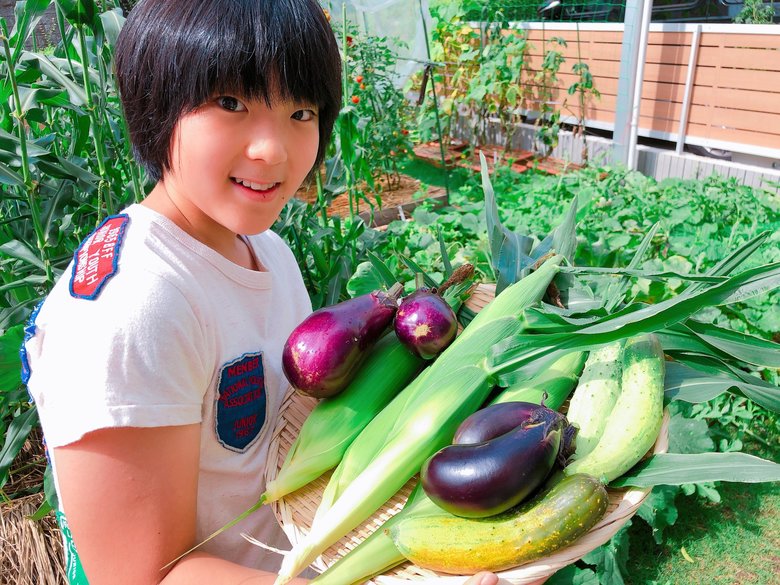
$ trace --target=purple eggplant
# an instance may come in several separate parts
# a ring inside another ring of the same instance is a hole
[[[402,299],[395,317],[394,328],[399,341],[416,355],[424,359],[433,359],[455,340],[457,332],[457,319],[453,310],[445,300],[433,290],[425,288],[421,288]]]
[[[538,405],[528,419],[513,430],[483,443],[451,445],[440,450],[425,462],[421,471],[422,487],[433,502],[454,515],[472,518],[492,516],[514,507],[535,491],[546,479],[561,456],[561,447],[568,422],[562,414]]]
[[[540,408],[540,404],[525,402],[515,401],[490,405],[473,413],[462,422],[455,433],[452,443],[455,445],[460,444],[476,444],[496,438],[518,427],[530,417],[534,411]]]
[[[399,283],[386,292],[378,291],[356,297],[315,311],[293,330],[283,347],[282,360],[283,370],[291,385],[302,393],[318,398],[332,397],[342,391],[354,377],[368,352],[392,323],[398,306],[397,299],[403,288]]]

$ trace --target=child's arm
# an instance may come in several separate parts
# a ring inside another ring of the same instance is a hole
[[[63,506],[90,585],[174,585],[180,583],[189,585],[233,583],[265,585],[273,583],[275,575],[247,568],[201,553],[196,553],[184,558],[169,571],[160,571],[162,567],[195,544],[195,536],[200,425],[190,425],[147,428],[117,428],[100,430],[88,434],[76,443],[54,449],[54,454]]]

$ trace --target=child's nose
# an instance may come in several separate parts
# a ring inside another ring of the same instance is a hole
[[[261,160],[270,165],[278,164],[287,161],[287,146],[283,138],[273,133],[262,132],[251,135],[247,147],[247,156],[253,160]]]

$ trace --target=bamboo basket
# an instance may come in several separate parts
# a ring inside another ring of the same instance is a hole
[[[632,517],[649,494],[651,489],[630,488],[617,490],[608,489],[610,502],[604,517],[586,534],[569,546],[541,559],[498,573],[501,583],[519,585],[540,585],[558,570],[578,560],[591,551],[605,543]],[[303,488],[270,504],[277,519],[293,545],[301,541],[311,527],[312,520],[331,474],[328,472]],[[317,403],[316,399],[302,395],[290,390],[284,398],[272,439],[266,470],[267,482],[275,478],[289,449],[308,415]],[[391,517],[402,509],[417,480],[416,475],[372,516],[323,553],[311,566],[320,573],[355,547]],[[407,562],[368,582],[374,585],[409,585],[410,581],[423,582],[429,585],[461,585],[468,576],[449,575],[421,568]],[[495,286],[480,284],[465,305],[475,311],[481,310],[494,296]],[[661,431],[651,453],[665,453],[668,447],[669,412],[665,411]]]

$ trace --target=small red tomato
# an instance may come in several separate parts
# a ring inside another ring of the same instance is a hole
[[[394,150],[392,150],[389,152],[390,156],[395,156],[396,154]]]
[[[358,83],[362,83],[363,79],[364,79],[362,75],[358,75],[355,77],[355,81]]]
[[[403,135],[408,135],[409,133],[410,132],[406,129],[402,129],[401,131]]]
[[[351,98],[352,103],[357,104],[360,102],[360,98],[358,96],[354,95]]]
[[[359,87],[361,90],[365,90],[366,88],[365,84],[361,83],[359,86]]]

